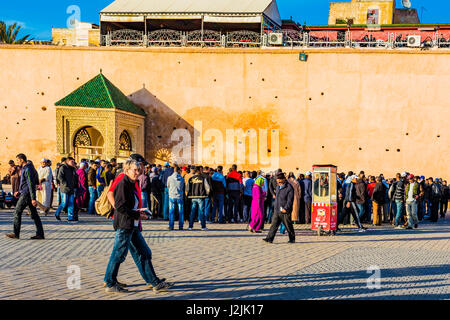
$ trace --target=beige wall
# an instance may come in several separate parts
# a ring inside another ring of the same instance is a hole
[[[227,128],[280,129],[280,168],[305,171],[316,163],[334,163],[341,170],[365,170],[369,173],[391,175],[405,170],[426,175],[450,178],[449,159],[450,132],[448,122],[450,115],[450,103],[448,97],[450,78],[450,51],[394,51],[342,49],[338,50],[307,49],[308,62],[299,61],[299,50],[259,49],[148,49],[37,47],[1,46],[0,51],[0,174],[4,176],[7,160],[24,151],[36,164],[43,156],[56,160],[56,110],[54,103],[98,74],[101,67],[105,76],[133,100],[144,108],[149,115],[146,120],[146,156],[150,158],[163,148],[171,148],[170,136],[175,129],[188,128],[192,133],[195,119],[203,121],[203,130],[215,128],[224,133]]]

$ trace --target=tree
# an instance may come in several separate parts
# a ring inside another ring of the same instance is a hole
[[[24,44],[28,43],[33,39],[28,39],[31,35],[27,35],[19,39],[16,39],[19,32],[21,28],[17,23],[7,26],[5,22],[1,21],[0,22],[0,43],[13,44]]]

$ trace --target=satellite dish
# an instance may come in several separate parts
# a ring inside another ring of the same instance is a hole
[[[402,0],[402,3],[403,7],[408,9],[411,8],[411,1],[409,0]]]

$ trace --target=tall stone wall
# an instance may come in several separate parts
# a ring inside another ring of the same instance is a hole
[[[54,103],[96,75],[101,68],[105,76],[147,112],[145,136],[146,155],[149,159],[162,158],[179,143],[171,141],[172,134],[181,128],[190,133],[191,144],[198,135],[203,137],[204,155],[217,154],[217,149],[228,150],[227,130],[239,129],[253,137],[246,140],[237,138],[238,156],[247,155],[240,167],[254,168],[261,166],[269,169],[272,165],[261,165],[262,159],[279,154],[279,167],[296,172],[308,170],[315,163],[334,163],[341,170],[364,170],[368,173],[390,175],[406,170],[416,174],[449,177],[450,139],[448,86],[450,82],[450,52],[443,50],[424,51],[416,50],[341,49],[337,50],[309,49],[307,63],[299,60],[300,50],[280,49],[149,49],[0,46],[0,175],[6,174],[7,162],[20,152],[25,152],[36,164],[43,156],[57,161],[56,138],[56,110]],[[250,166],[254,135],[258,144],[266,139],[268,151],[258,146],[258,164]],[[238,162],[238,158],[229,159],[227,151],[222,162]],[[271,135],[278,135],[278,149],[271,141]]]

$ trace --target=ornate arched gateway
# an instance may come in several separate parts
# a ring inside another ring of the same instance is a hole
[[[56,103],[57,131],[57,151],[62,156],[74,156],[78,162],[81,159],[109,159],[113,158],[122,159],[126,158],[132,153],[145,153],[144,142],[144,130],[145,112],[133,103],[101,73]]]

